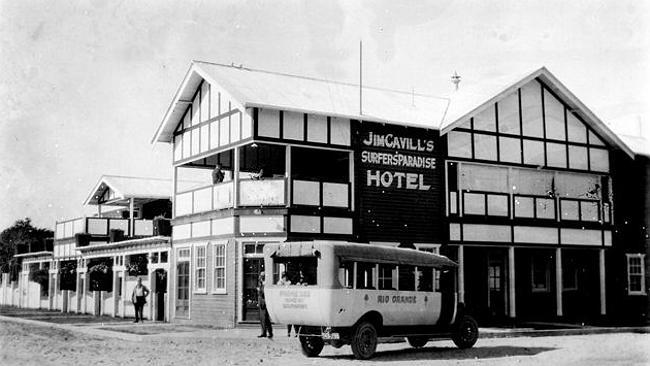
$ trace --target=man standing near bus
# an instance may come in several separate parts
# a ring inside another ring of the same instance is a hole
[[[265,274],[263,270],[259,275],[258,294],[258,306],[260,319],[260,323],[262,332],[257,338],[263,338],[268,336],[268,338],[273,338],[273,331],[270,318],[266,307],[266,303],[264,294],[265,278]]]

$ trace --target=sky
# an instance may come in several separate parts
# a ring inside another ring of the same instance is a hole
[[[354,82],[358,81],[359,41],[363,41],[364,84],[445,96],[451,92],[450,76],[456,71],[462,76],[461,86],[522,70],[545,66],[604,121],[629,134],[639,131],[639,120],[650,124],[650,2],[617,0],[597,1],[426,1],[416,0],[386,1],[168,1],[62,1],[0,0],[0,231],[18,219],[28,217],[39,227],[54,228],[55,221],[78,217],[94,210],[81,205],[102,174],[132,175],[171,178],[171,145],[149,143],[193,59],[225,63],[234,62],[249,67]],[[650,136],[650,126],[642,126],[643,131]]]

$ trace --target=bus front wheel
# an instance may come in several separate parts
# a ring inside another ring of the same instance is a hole
[[[479,334],[478,325],[476,321],[470,316],[464,315],[457,324],[453,334],[452,339],[456,346],[462,349],[471,348],[477,341]]]
[[[324,342],[322,338],[317,336],[302,336],[302,334],[299,338],[303,354],[308,357],[317,357],[321,352],[324,346]]]
[[[369,322],[363,322],[357,326],[352,337],[351,346],[355,358],[363,360],[371,358],[376,351],[377,343],[377,331],[373,324]]]

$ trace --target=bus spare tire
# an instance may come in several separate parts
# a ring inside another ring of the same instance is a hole
[[[457,323],[452,336],[452,340],[458,348],[463,349],[470,348],[477,342],[479,334],[478,325],[476,321],[472,317],[468,315],[464,315]]]
[[[361,322],[355,329],[351,343],[351,348],[355,358],[363,360],[371,358],[375,353],[377,345],[377,331],[374,325],[369,322]]]
[[[324,346],[324,342],[322,337],[316,336],[306,336],[300,335],[299,339],[301,346],[302,352],[305,356],[310,357],[317,357],[321,352]]]

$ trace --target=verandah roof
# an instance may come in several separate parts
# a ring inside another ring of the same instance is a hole
[[[128,205],[128,199],[133,198],[143,200],[170,199],[172,192],[172,181],[168,179],[156,178],[133,177],[110,175],[103,175],[91,191],[83,205],[97,205],[103,194],[106,189],[110,189],[115,193],[115,197],[108,202],[102,204],[122,206]]]

